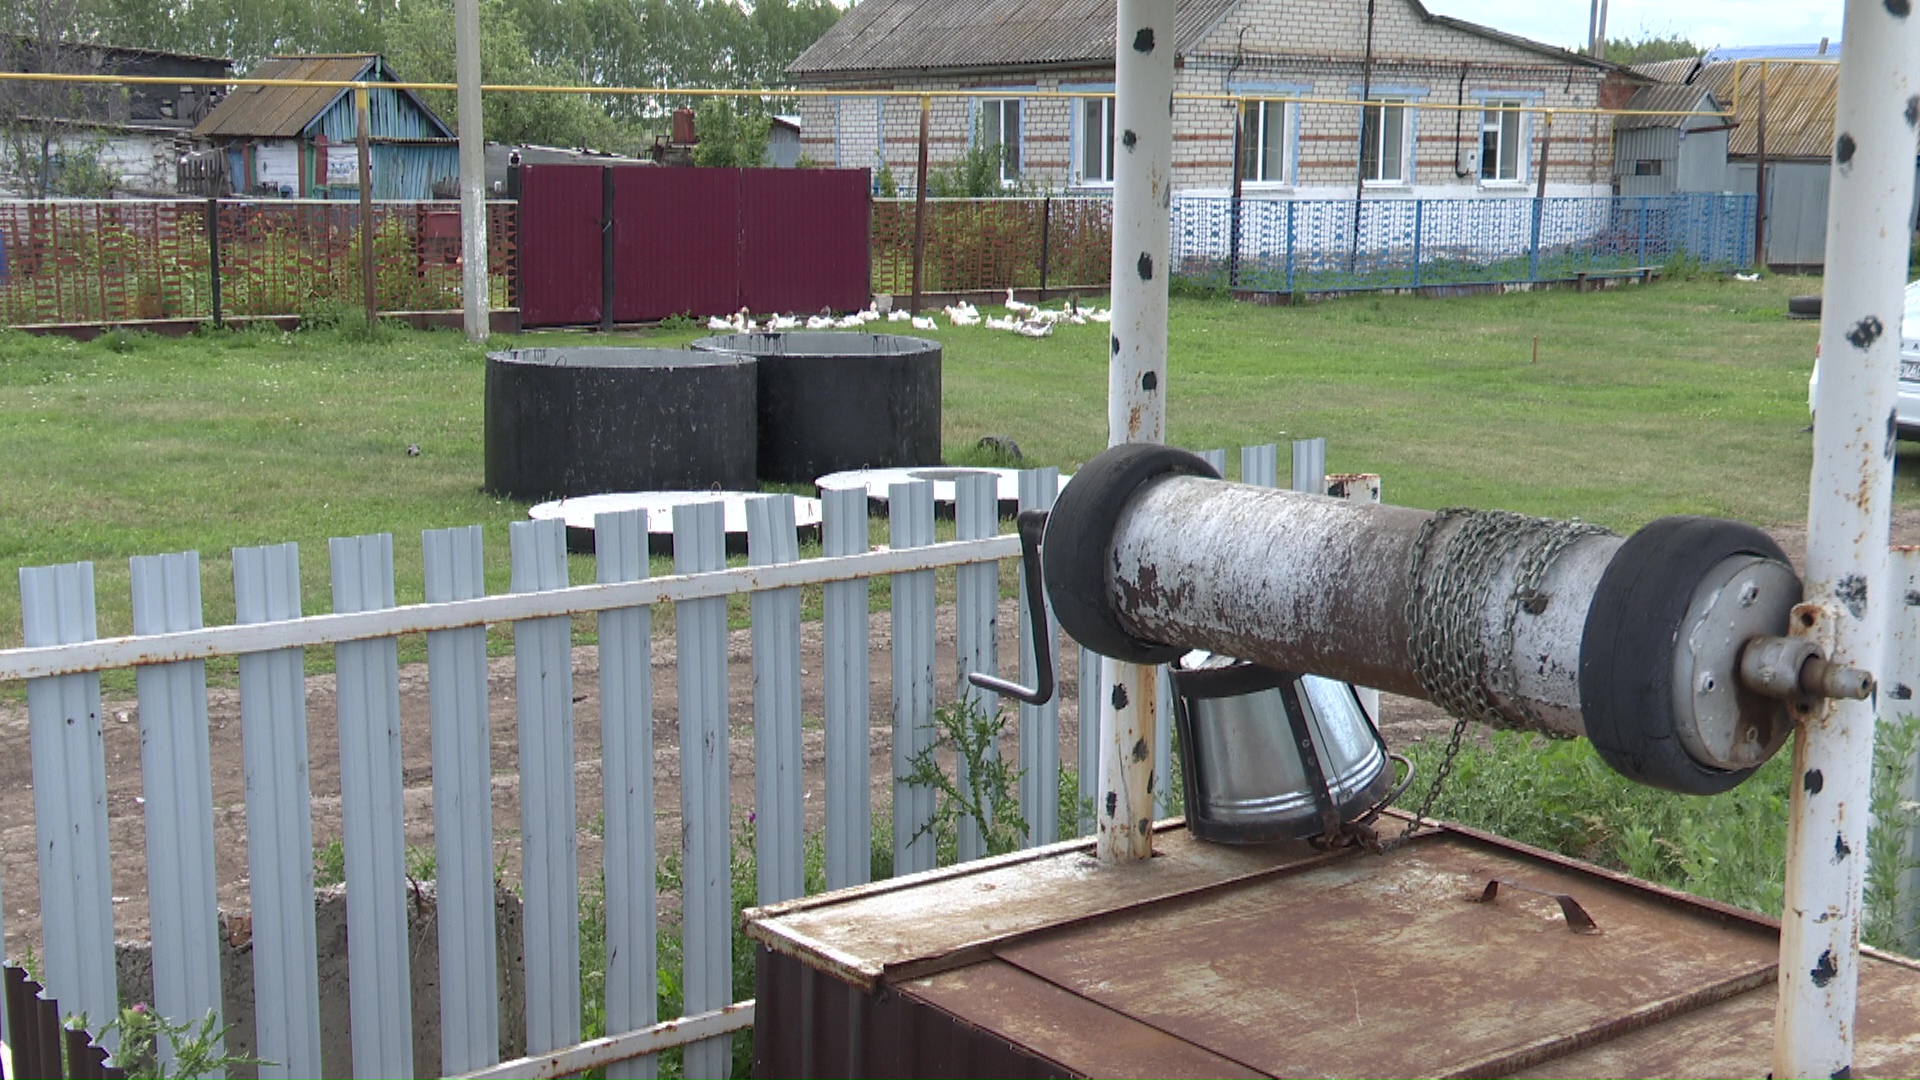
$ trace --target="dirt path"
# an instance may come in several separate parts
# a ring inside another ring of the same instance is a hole
[[[144,939],[147,926],[145,841],[140,776],[140,740],[137,702],[117,699],[104,704],[109,825],[113,854],[116,938]],[[39,910],[26,708],[0,705],[0,734],[17,752],[0,757],[0,888],[3,892],[8,955],[17,955],[31,942],[38,951]],[[246,834],[238,690],[216,689],[208,693],[219,904],[225,909],[244,909],[247,902]],[[596,649],[574,650],[576,769],[581,873],[596,874],[601,858],[598,684]],[[489,663],[496,855],[510,881],[518,875],[519,832],[512,659],[504,656]],[[401,668],[401,688],[405,833],[408,846],[432,847],[431,755],[427,721],[427,669],[423,664]],[[674,640],[669,636],[653,641],[656,837],[661,853],[677,845],[680,800]],[[315,842],[322,845],[340,835],[340,789],[334,677],[327,675],[308,679],[309,754]],[[749,630],[729,634],[730,786],[736,818],[744,818],[753,801],[752,677]],[[802,625],[803,739],[807,828],[817,829],[824,814],[820,623]],[[891,801],[891,642],[885,613],[871,618],[873,727],[871,731],[873,794],[877,812]],[[1452,720],[1428,702],[1389,696],[1382,703],[1382,726],[1390,745],[1445,733]],[[1061,762],[1072,764],[1078,740],[1077,650],[1064,650],[1061,677]],[[942,610],[937,626],[937,700],[952,699],[956,675],[954,617],[951,607]],[[1002,666],[1011,667],[1016,648],[1014,608],[1008,601],[1000,611]],[[1895,519],[1895,542],[1920,542],[1920,510],[1910,510]],[[1805,529],[1788,527],[1774,532],[1797,566],[1804,561]]]

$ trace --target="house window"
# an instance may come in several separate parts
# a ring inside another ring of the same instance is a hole
[[[1487,101],[1481,127],[1480,176],[1483,181],[1496,182],[1506,181],[1517,182],[1523,179],[1525,165],[1521,150],[1524,143],[1525,114],[1519,110],[1523,103],[1516,101]]]
[[[1361,162],[1362,176],[1366,182],[1386,184],[1404,184],[1409,182],[1408,153],[1409,126],[1405,99],[1388,99],[1363,107]]]
[[[1243,101],[1240,114],[1240,145],[1239,178],[1247,183],[1281,183],[1286,181],[1286,103],[1279,100]]]
[[[979,118],[979,125],[976,137],[980,145],[997,153],[999,176],[1001,184],[1011,186],[1018,182],[1022,168],[1021,147],[1022,118],[1021,101],[1017,99],[996,99],[983,102]]]
[[[1113,98],[1087,98],[1082,101],[1079,133],[1080,145],[1077,158],[1081,183],[1111,183],[1114,179],[1114,146]]]
[[[1661,176],[1663,172],[1663,162],[1659,159],[1652,159],[1648,160],[1636,160],[1632,175],[1639,176]]]

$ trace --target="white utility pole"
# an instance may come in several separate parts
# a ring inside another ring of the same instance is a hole
[[[476,344],[486,342],[489,333],[490,285],[488,270],[486,190],[480,71],[478,0],[454,0],[456,51],[457,115],[460,182],[464,328],[467,338]]]

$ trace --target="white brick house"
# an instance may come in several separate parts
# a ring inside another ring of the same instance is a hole
[[[1610,194],[1609,122],[1590,110],[1620,105],[1642,82],[1618,66],[1426,11],[1417,0],[1376,0],[1370,18],[1368,0],[1181,0],[1176,25],[1175,188],[1188,195],[1226,195],[1234,182],[1236,125],[1243,196],[1289,199],[1386,198],[1530,197],[1536,191],[1547,109],[1556,111],[1547,157],[1548,196]],[[1110,100],[1090,95],[1113,90],[1113,7],[1102,0],[863,0],[787,69],[795,84],[804,88],[898,91],[884,100],[851,96],[803,98],[803,153],[819,163],[888,169],[903,192],[915,185],[921,90],[965,90],[967,96],[931,98],[929,157],[934,169],[954,160],[973,139],[1006,144],[1006,182],[1029,190],[1095,192],[1110,187],[1114,138]],[[1186,95],[1232,95],[1247,99],[1241,104]],[[1362,110],[1362,96],[1385,104]]]

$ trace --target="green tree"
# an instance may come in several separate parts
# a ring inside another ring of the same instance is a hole
[[[762,166],[765,161],[770,118],[756,102],[721,99],[707,99],[696,110],[698,140],[694,156],[695,164],[704,167],[744,168]]]
[[[1656,35],[1644,30],[1638,39],[1608,38],[1605,59],[1626,66],[1659,61],[1703,56],[1706,50],[1679,34]]]
[[[637,134],[624,128],[585,95],[512,93],[487,95],[483,110],[485,138],[499,142],[577,146],[631,152],[639,144]],[[452,21],[451,0],[405,0],[399,12],[384,20],[384,54],[403,79],[420,82],[454,82],[455,57],[445,38]],[[523,85],[558,85],[572,81],[563,73],[546,68],[534,59],[523,31],[504,0],[480,0],[480,49],[483,78],[487,83]],[[458,115],[452,92],[427,91],[421,97],[445,119],[452,123]]]

